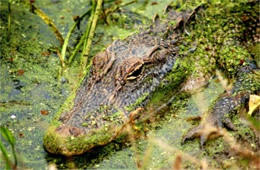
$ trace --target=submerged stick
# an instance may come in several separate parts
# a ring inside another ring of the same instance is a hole
[[[39,16],[51,29],[52,30],[62,46],[63,42],[64,44],[64,40],[61,34],[52,20],[40,9],[28,1],[26,0],[22,1],[30,8],[31,12]]]

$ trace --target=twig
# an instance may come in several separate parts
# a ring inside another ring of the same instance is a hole
[[[224,140],[228,143],[230,147],[235,153],[239,154],[244,157],[247,158],[251,159],[252,160],[258,160],[259,158],[259,153],[253,151],[238,143],[235,138],[228,133],[227,130],[223,129],[218,129],[218,133],[222,136],[223,136]]]
[[[91,27],[92,27],[93,17],[95,14],[95,0],[92,0],[92,10],[90,18],[89,17],[88,25],[84,34],[81,38],[79,42],[76,46],[74,50],[69,58],[68,62],[69,66],[72,62],[75,56],[81,47],[84,42],[83,51],[83,53],[81,55],[81,61],[85,60],[84,59],[84,55],[87,56],[88,56],[89,50],[91,43],[89,45],[88,42],[92,40],[89,39],[90,36],[89,35]],[[111,10],[107,10],[110,11],[107,13],[110,13],[119,8],[120,7],[126,6],[136,2],[136,0],[134,0],[129,2],[121,4],[122,5],[117,6]],[[86,63],[82,65],[84,66]],[[102,4],[102,2],[99,3]],[[86,58],[85,61],[87,60]],[[94,27],[93,29],[95,29]]]
[[[112,13],[119,9],[121,7],[123,7],[129,5],[133,3],[136,3],[137,1],[138,0],[133,0],[131,1],[123,3],[121,1],[120,4],[113,6],[105,10],[105,17],[106,23],[110,24],[110,20],[109,17],[110,13]]]
[[[64,41],[64,40],[61,34],[57,28],[52,20],[40,9],[31,3],[27,0],[22,1],[30,8],[31,12],[37,15],[49,26],[56,36],[58,40],[59,40],[61,45],[63,45]]]
[[[212,167],[210,167],[206,160],[202,159],[203,160],[200,160],[195,157],[180,150],[167,144],[166,140],[162,138],[163,139],[159,139],[157,138],[151,137],[150,142],[151,142],[157,145],[161,148],[169,152],[175,153],[177,152],[182,155],[184,159],[189,161],[200,167],[200,168],[204,170],[209,169],[215,169]]]
[[[7,107],[5,108],[10,107],[17,105],[28,106],[32,104],[30,103],[29,103],[22,101],[3,101],[5,102],[0,102],[0,107]]]
[[[105,10],[105,15],[108,15],[109,13],[113,13],[113,12],[121,7],[127,6],[133,3],[136,3],[137,1],[138,0],[133,0],[131,1],[123,3],[121,1],[120,4],[113,6],[112,7]]]
[[[126,2],[118,6],[121,7],[127,6],[133,3],[136,3],[138,1],[136,0],[131,0],[133,1]]]

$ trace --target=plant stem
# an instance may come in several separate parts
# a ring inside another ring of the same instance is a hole
[[[70,65],[72,62],[75,56],[79,50],[84,41],[85,37],[85,33],[80,39],[79,43],[77,44],[70,57],[69,56],[68,64]]]
[[[13,145],[11,145],[12,151],[14,158],[14,169],[16,169],[18,163],[17,158],[16,151],[15,150],[15,146]]]
[[[60,60],[62,71],[65,67],[65,65],[64,60],[61,55],[59,50],[57,48],[56,52]]]
[[[66,51],[68,45],[69,39],[70,38],[72,33],[81,20],[90,12],[91,8],[89,8],[74,24],[70,29],[64,41],[64,43],[62,47],[61,57],[63,61],[65,61]],[[70,63],[73,58],[70,57],[68,63]]]
[[[69,63],[70,65],[73,60],[75,55],[76,55],[80,48],[83,43],[85,44],[85,40],[88,36],[90,28],[92,22],[93,14],[93,10],[95,10],[95,8],[96,7],[92,6],[91,16],[90,16],[87,27],[85,32],[81,38],[79,42],[76,46],[72,54],[69,58],[68,64]],[[84,45],[83,48],[84,50]]]
[[[109,15],[117,10],[122,7],[129,5],[133,3],[136,3],[137,1],[138,0],[134,0],[127,2],[123,3],[121,2],[117,5],[113,6],[110,8],[106,9],[104,13],[105,13],[105,17],[106,23],[110,25],[111,22],[110,19]]]
[[[59,41],[60,41],[60,45],[63,45],[64,41],[64,40],[61,34],[52,20],[40,9],[31,3],[27,0],[22,1],[30,8],[31,12],[37,15],[49,26],[56,36]]]
[[[85,45],[85,40],[88,36],[92,21],[93,15],[94,15],[95,7],[95,0],[92,0],[91,14],[89,20],[88,19],[88,24],[85,32],[81,38],[79,42],[76,46],[73,52],[72,51],[72,55],[69,58],[69,62],[68,60],[69,65],[71,64],[74,58],[74,57],[77,53],[81,47],[84,42]],[[83,48],[84,50],[84,45]]]
[[[84,59],[84,52],[86,49],[87,44],[87,40],[88,40],[91,27],[92,26],[93,18],[95,14],[96,7],[96,3],[95,0],[92,0],[92,8],[91,15],[89,19],[88,24],[86,28],[86,30],[84,34],[84,39],[83,39],[84,41],[83,48],[80,59],[80,63],[82,64]],[[84,64],[83,67],[84,69]]]
[[[8,34],[10,34],[11,26],[11,11],[12,13],[11,8],[11,0],[9,0],[8,3]]]
[[[7,142],[11,145],[12,153],[14,157],[15,164],[12,167],[12,169],[16,169],[17,165],[18,161],[17,163],[17,158],[15,150],[15,139],[11,132],[6,128],[2,127],[0,127],[0,133],[3,138],[7,140]],[[0,149],[2,152],[4,156],[5,162],[6,160],[6,166],[12,165],[7,155],[7,158],[6,155],[7,153],[1,141],[0,142]]]
[[[92,42],[95,32],[96,26],[98,19],[102,6],[103,0],[98,0],[97,3],[94,15],[93,16],[93,21],[92,21],[90,30],[88,36],[86,45],[83,51],[83,57],[81,59],[81,65],[84,70],[87,62],[87,60],[89,55],[90,49]]]
[[[2,153],[2,155],[0,155],[2,158],[3,159],[4,159],[6,164],[4,165],[6,165],[6,169],[11,169],[11,165],[12,165],[10,160],[9,159],[8,154],[2,142],[0,140],[0,149]]]
[[[85,35],[85,37],[88,37],[85,39],[84,40],[83,51],[85,51],[85,49],[87,41],[89,34],[93,20],[93,17],[95,13],[96,8],[96,4],[95,0],[92,0],[92,6],[91,15],[89,19],[88,24],[86,28]]]

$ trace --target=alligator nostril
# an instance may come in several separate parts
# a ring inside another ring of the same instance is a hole
[[[83,131],[80,129],[76,127],[70,127],[69,130],[70,134],[74,136],[75,137],[80,136],[78,135],[82,134]]]

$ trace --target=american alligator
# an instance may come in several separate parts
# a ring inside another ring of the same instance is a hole
[[[180,37],[184,34],[189,34],[186,28],[195,18],[196,13],[201,10],[201,6],[189,11],[183,11],[179,12],[175,11],[173,7],[169,6],[165,10],[167,13],[167,18],[160,20],[156,15],[153,25],[137,34],[129,37],[123,40],[118,40],[114,42],[103,52],[97,54],[93,59],[93,65],[89,76],[87,76],[78,90],[70,110],[66,110],[62,113],[57,114],[57,117],[47,131],[44,138],[44,145],[47,151],[51,153],[69,156],[82,154],[94,147],[104,145],[112,141],[122,133],[126,124],[139,117],[141,112],[139,108],[146,103],[151,95],[160,85],[164,81],[167,74],[177,67],[182,70],[182,63],[177,61],[185,60],[182,55],[179,55],[180,45],[184,43]],[[213,125],[220,126],[223,124],[232,126],[228,118],[226,120],[226,114],[242,103],[244,103],[249,96],[249,92],[244,93],[233,90],[232,94],[239,93],[234,97],[220,97],[219,101],[213,109],[213,114],[208,119]],[[184,137],[184,141],[197,135],[202,125],[190,131],[186,137]],[[175,82],[175,88],[185,81],[188,74],[181,73],[179,80]],[[248,70],[257,70],[256,66],[246,66],[240,69],[249,72]],[[202,135],[202,145],[208,136]],[[242,76],[238,76],[238,84],[242,84],[240,80]],[[259,88],[253,90],[259,92]],[[194,50],[190,48],[190,53]]]

